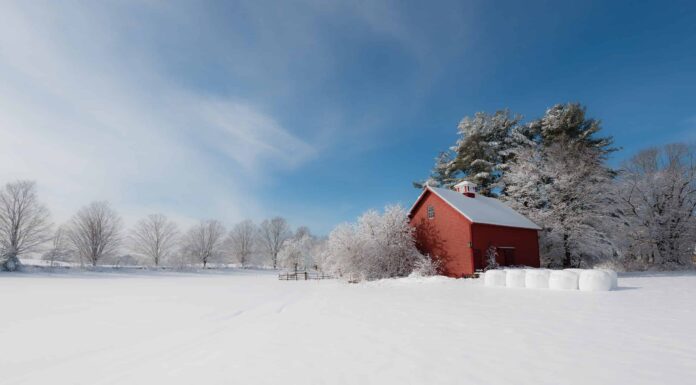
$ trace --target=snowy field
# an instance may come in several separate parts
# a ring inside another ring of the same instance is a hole
[[[685,273],[621,276],[619,291],[597,293],[484,287],[481,280],[454,280],[443,278],[393,280],[353,285],[336,281],[282,282],[269,272],[225,272],[199,273],[136,272],[132,273],[21,273],[0,275],[0,384],[464,384],[690,384],[696,377],[696,275]]]

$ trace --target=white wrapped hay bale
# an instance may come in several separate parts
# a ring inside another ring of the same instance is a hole
[[[582,291],[608,291],[612,289],[612,278],[610,274],[604,271],[598,270],[584,270],[580,276],[579,281],[579,289]]]
[[[549,279],[549,288],[557,290],[577,290],[578,288],[579,275],[575,272],[571,271],[567,270],[555,270],[550,272]]]
[[[494,286],[505,287],[506,285],[506,270],[489,270],[484,273],[484,285],[494,287]]]
[[[522,269],[508,269],[506,276],[506,287],[513,288],[525,288],[525,280],[526,270]]]
[[[567,268],[563,270],[566,271],[570,271],[576,273],[578,276],[579,278],[580,274],[586,269],[574,268]]]
[[[611,276],[612,282],[612,286],[611,288],[612,290],[617,288],[618,286],[618,277],[617,272],[611,269],[597,269],[604,272],[605,272]]]
[[[525,272],[525,287],[528,288],[544,289],[548,288],[549,281],[550,271],[546,269],[527,269]]]

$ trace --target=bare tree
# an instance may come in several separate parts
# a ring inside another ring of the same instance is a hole
[[[619,177],[619,194],[622,210],[626,220],[626,229],[620,233],[625,236],[625,258],[639,265],[652,265],[676,267],[690,265],[696,243],[696,149],[683,144],[673,144],[658,148],[643,150],[627,162]]]
[[[0,253],[0,266],[8,270],[15,270],[19,263],[18,256],[34,251],[50,238],[49,210],[38,201],[35,181],[17,181],[12,183],[7,183],[0,192]]]
[[[183,252],[193,257],[202,262],[204,269],[210,261],[215,258],[219,258],[222,254],[223,248],[223,240],[225,232],[224,226],[218,220],[205,220],[191,228],[184,237]]]
[[[273,268],[276,269],[278,262],[278,254],[282,248],[285,241],[292,235],[287,221],[281,217],[276,217],[269,220],[265,220],[260,224],[259,238],[261,245],[266,253],[271,257]]]
[[[51,248],[42,256],[43,260],[48,261],[50,266],[54,266],[56,261],[68,261],[70,254],[70,246],[67,231],[69,230],[63,225],[56,230],[51,241]]]
[[[258,230],[256,225],[250,220],[244,220],[233,227],[228,236],[226,241],[226,245],[231,254],[237,259],[242,267],[243,269],[248,263],[250,258],[254,252],[257,244]]]
[[[69,225],[68,237],[75,251],[79,256],[81,261],[86,261],[95,267],[101,258],[112,256],[117,252],[120,245],[121,237],[121,219],[106,201],[98,201],[90,204],[80,209],[72,219]]]
[[[132,252],[151,259],[155,266],[159,266],[162,261],[171,257],[174,253],[177,245],[179,232],[177,225],[172,221],[168,220],[167,217],[161,214],[152,214],[145,218],[140,220],[131,231],[129,237],[129,245]]]

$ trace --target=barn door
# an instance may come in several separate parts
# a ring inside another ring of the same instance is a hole
[[[515,247],[498,247],[498,261],[499,265],[506,266],[512,266],[516,264],[515,257]]]
[[[480,249],[474,249],[473,252],[474,266],[475,270],[483,270],[486,266],[486,261],[484,261],[484,259]]]

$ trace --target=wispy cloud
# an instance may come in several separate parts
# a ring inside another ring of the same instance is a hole
[[[253,198],[259,174],[300,166],[314,155],[313,146],[287,130],[275,119],[252,104],[236,98],[211,96],[199,91],[185,88],[161,76],[153,59],[116,38],[120,31],[105,29],[99,25],[101,15],[76,12],[67,13],[55,8],[5,3],[0,8],[0,162],[0,179],[28,178],[37,179],[58,220],[64,220],[81,205],[95,199],[107,199],[115,203],[128,219],[152,211],[178,212],[183,218],[214,215],[229,220],[237,220],[254,212],[263,214],[262,205]]]
[[[442,72],[442,63],[461,49],[461,14],[449,5],[407,8],[401,2],[303,1],[289,3],[260,1],[212,2],[147,1],[39,2],[0,2],[0,165],[0,182],[16,178],[36,179],[58,222],[67,218],[80,206],[98,198],[111,201],[129,221],[153,210],[178,215],[183,222],[211,216],[230,222],[249,217],[256,220],[269,215],[297,215],[291,207],[302,207],[301,212],[326,212],[326,202],[304,202],[300,188],[294,188],[294,197],[283,195],[289,204],[271,204],[259,195],[283,184],[314,183],[310,168],[319,173],[351,172],[355,158],[399,137],[403,126],[394,122],[418,109],[432,79]],[[323,231],[340,215],[331,210],[333,217],[321,214]],[[428,27],[437,19],[436,29]]]

